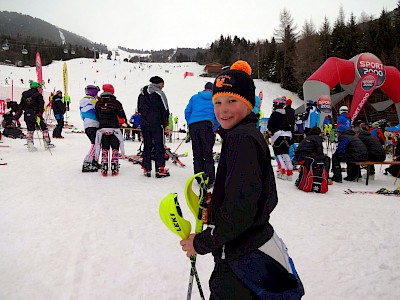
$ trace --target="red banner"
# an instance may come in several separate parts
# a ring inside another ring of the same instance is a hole
[[[5,100],[1,99],[0,100],[0,115],[4,115],[5,113],[6,108],[6,104]]]
[[[184,79],[188,76],[194,76],[194,73],[192,72],[185,72],[184,75]]]
[[[361,77],[356,86],[351,104],[351,108],[349,113],[351,118],[351,123],[353,123],[357,117],[362,108],[369,97],[378,86],[378,76],[374,73],[367,73]]]

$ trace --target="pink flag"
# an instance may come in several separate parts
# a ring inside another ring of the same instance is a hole
[[[192,72],[187,72],[187,70],[184,74],[184,79],[188,76],[194,76],[194,73]]]

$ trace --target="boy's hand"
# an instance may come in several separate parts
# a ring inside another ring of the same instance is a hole
[[[197,254],[193,246],[193,241],[196,234],[190,234],[188,238],[180,241],[180,244],[182,248],[182,250],[186,252],[186,256],[189,257],[193,255]]]

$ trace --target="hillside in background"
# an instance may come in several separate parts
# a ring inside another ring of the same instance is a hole
[[[23,66],[28,65],[33,66],[36,51],[40,51],[42,58],[42,63],[45,65],[50,64],[52,60],[69,59],[73,57],[94,57],[92,49],[96,49],[101,52],[107,52],[107,45],[96,43],[91,41],[86,38],[55,26],[43,20],[19,13],[4,11],[0,11],[0,37],[2,48],[0,52],[0,62]],[[20,51],[25,48],[28,52],[25,56]],[[7,44],[9,49],[5,50]]]

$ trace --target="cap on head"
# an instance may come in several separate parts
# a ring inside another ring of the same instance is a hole
[[[33,81],[31,81],[30,84],[30,88],[40,88],[42,85],[40,83]]]
[[[255,87],[253,79],[251,78],[251,74],[252,70],[249,64],[245,61],[239,60],[234,63],[230,68],[230,69],[223,72],[218,75],[214,82],[213,89],[213,95],[212,100],[215,101],[218,97],[223,96],[229,96],[237,99],[245,103],[251,111],[254,107],[255,103]]]
[[[102,88],[104,92],[108,92],[112,94],[114,94],[114,87],[110,84],[104,84],[102,87]]]
[[[164,81],[161,77],[157,76],[154,76],[150,78],[150,82],[154,84],[157,84],[164,83]]]
[[[291,100],[290,98],[286,100],[286,106],[291,106],[292,104],[292,98]]]
[[[211,82],[207,82],[204,87],[205,90],[211,90],[212,92],[213,88],[213,84]]]

